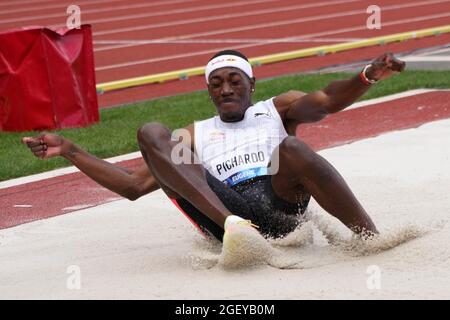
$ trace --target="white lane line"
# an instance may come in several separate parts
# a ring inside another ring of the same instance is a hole
[[[348,42],[364,40],[366,38],[323,38],[301,39],[278,39],[280,38],[265,39],[203,39],[169,40],[124,40],[95,40],[93,45],[120,44],[188,44],[194,44],[237,43],[255,43],[260,44],[271,43],[292,43],[315,42]]]
[[[152,7],[160,5],[165,5],[181,3],[194,2],[201,0],[169,0],[167,1],[152,2],[148,3],[132,4],[123,6],[111,7],[92,9],[83,9],[82,5],[88,4],[92,4],[92,2],[80,3],[77,4],[81,10],[82,17],[87,14],[93,14],[112,11],[145,8]],[[0,23],[1,24],[19,22],[26,21],[43,20],[47,19],[56,18],[67,17],[66,10],[67,6],[53,6],[53,8],[61,8],[61,12],[37,16],[21,17],[19,18],[3,19]],[[83,23],[97,24],[96,20],[88,20],[83,18]],[[59,24],[50,26],[50,28],[55,28],[64,26],[63,24]],[[98,3],[106,2],[110,3],[112,1],[104,0],[99,0]],[[114,18],[99,19],[101,20],[114,19],[118,19],[118,17]],[[39,10],[43,9],[42,8],[36,8]],[[124,1],[122,0],[115,0],[118,1]],[[1,12],[2,15],[5,12]],[[126,15],[121,17],[127,17]]]
[[[22,204],[17,204],[19,205],[15,205],[12,207],[19,208],[30,208],[34,207],[32,205]]]
[[[58,0],[28,0],[25,4],[24,2],[19,0],[20,1],[14,1],[4,2],[0,3],[0,7],[6,6],[19,5],[26,5],[36,3],[40,3],[53,2],[60,1]]]
[[[259,29],[263,29],[271,27],[276,27],[300,23],[316,21],[320,21],[328,19],[341,18],[345,16],[358,15],[358,14],[367,15],[366,10],[353,10],[349,11],[313,16],[295,19],[250,25],[246,25],[233,28],[229,28],[183,35],[160,38],[166,40],[185,39],[231,33]],[[421,1],[407,4],[382,7],[383,12],[405,8],[427,5],[433,3],[450,2],[450,0],[435,0],[431,1]],[[128,47],[139,46],[138,44],[130,45],[107,46],[100,48],[94,49],[95,52],[99,52]],[[366,29],[365,23],[362,29]],[[383,25],[387,25],[384,22]]]
[[[217,9],[249,4],[256,3],[273,2],[277,0],[254,0],[252,1],[244,2],[240,1],[231,3],[227,3],[215,5],[211,5],[170,10],[136,14],[119,16],[97,19],[87,19],[83,18],[83,23],[97,25],[101,23],[108,23],[118,21],[127,21],[133,19],[160,16],[171,14],[193,12],[201,10]],[[45,19],[65,17],[67,16],[66,11],[64,10],[57,13],[38,16],[7,19],[0,21],[0,24],[11,23],[25,21],[43,20]],[[173,0],[171,1],[166,1],[154,2],[143,4],[131,5],[129,6],[146,7],[152,7],[158,5],[163,5],[176,3],[193,2],[200,0]],[[81,13],[82,15],[99,13],[101,12],[114,11],[115,7],[108,7],[108,8],[85,10],[82,9]],[[64,26],[63,24],[59,24],[55,25],[51,25],[50,28],[58,28]],[[127,6],[122,6],[126,9]]]
[[[448,53],[450,56],[450,46],[447,45],[447,47],[440,49],[429,52],[424,52],[416,55],[419,56],[423,56],[432,55],[444,52]]]
[[[76,172],[79,172],[79,169],[73,166],[64,168],[58,169],[42,173],[0,182],[0,189],[7,188],[24,184],[43,180],[68,174]],[[356,103],[346,109],[352,109],[362,107],[406,97],[425,93],[435,91],[450,91],[450,90],[426,89],[417,89],[400,93],[378,98],[368,100]],[[127,154],[111,158],[105,160],[112,163],[116,163],[122,161],[133,159],[142,158],[140,151]]]
[[[63,211],[72,211],[79,210],[83,209],[88,208],[109,202],[110,202],[123,199],[124,198],[119,196],[117,197],[111,197],[100,201],[100,203],[97,201],[93,201],[95,202],[85,204],[77,205],[71,207],[67,207],[60,209]]]
[[[438,91],[446,91],[448,90],[432,89],[413,89],[415,90],[410,90],[408,91],[390,95],[387,96],[374,99],[362,101],[352,104],[350,107],[346,108],[346,110],[359,108],[367,106],[378,103],[382,103],[407,97],[414,95],[418,95],[431,92]]]
[[[246,6],[254,4],[273,3],[278,0],[248,0],[246,1],[228,2],[219,4],[207,5],[188,8],[176,9],[158,12],[154,12],[137,14],[122,16],[105,18],[93,20],[88,20],[88,23],[94,24],[107,23],[121,21],[127,21],[135,19],[146,18],[160,16],[175,14],[184,14],[186,13],[202,11],[235,7],[242,6]],[[204,19],[207,17],[201,17]]]
[[[33,12],[51,9],[56,9],[60,8],[62,13],[57,16],[58,17],[66,15],[66,9],[69,4],[63,4],[58,0],[58,4],[50,5],[43,5],[38,7],[26,8],[22,8],[6,10],[2,10],[0,13],[2,15],[24,12]],[[122,2],[125,0],[91,0],[87,1],[82,1],[73,3],[81,7],[96,4],[107,3],[109,4],[113,2]],[[32,18],[39,17],[46,17],[50,18],[55,16],[47,15],[43,15],[39,16],[35,16]],[[11,20],[15,20],[11,22],[14,22],[20,18],[10,19]],[[42,1],[36,1],[34,2],[42,3]],[[5,23],[3,19],[0,23]],[[83,9],[82,13],[85,11]],[[27,18],[30,19],[30,17]],[[51,1],[54,2],[56,1]]]
[[[450,62],[450,56],[408,56],[401,59],[405,61],[408,62]]]
[[[289,11],[335,5],[336,4],[358,2],[359,0],[336,0],[334,1],[327,1],[314,3],[280,7],[275,8],[261,9],[250,11],[242,11],[237,13],[233,13],[194,18],[190,19],[182,19],[178,20],[152,24],[141,25],[129,27],[105,30],[105,31],[94,32],[94,37],[99,36],[119,33],[152,29],[157,28],[176,26],[197,23],[204,23],[208,21],[222,20],[226,19],[239,18],[257,15],[271,14]],[[249,2],[243,2],[243,5],[247,5]]]
[[[170,37],[158,39],[161,40],[174,40],[189,39],[198,37],[211,36],[221,34],[232,33],[257,29],[265,29],[267,28],[308,22],[320,20],[332,19],[337,17],[341,17],[344,15],[351,15],[362,14],[366,12],[363,10],[355,10],[341,13],[336,13],[321,15],[288,20],[279,21],[268,23],[263,23],[251,25],[242,26],[233,28],[222,29],[211,31],[202,32]],[[99,52],[122,48],[139,46],[141,44],[128,44],[126,45],[115,45],[98,48],[93,50],[96,52]],[[138,61],[132,61],[128,63],[133,64]],[[126,64],[118,64],[121,66],[126,66]],[[114,65],[111,67],[115,67],[118,65]],[[146,59],[141,61],[147,61]],[[283,39],[290,38],[288,37]]]
[[[148,59],[140,60],[104,66],[96,67],[95,71],[101,71],[119,68],[152,63],[171,60],[180,59],[196,56],[210,54],[214,53],[218,51],[228,49],[230,46],[224,47],[216,48],[193,52],[186,52],[182,54],[170,55]],[[286,40],[291,39],[309,39],[315,37],[319,37],[323,36],[350,32],[362,30],[366,30],[365,24],[364,26],[344,28],[335,30],[296,36],[281,38]],[[422,21],[426,21],[446,17],[450,17],[450,13],[426,16],[411,19],[411,18],[383,23],[384,27],[402,24],[407,24]],[[237,50],[252,47],[265,46],[270,44],[266,43],[264,44],[248,44],[233,46]],[[135,46],[133,45],[120,45],[124,47]],[[97,51],[103,51],[100,47]]]
[[[61,209],[63,211],[72,211],[84,209],[89,208],[95,205],[93,204],[81,204],[83,205],[78,205],[70,207],[66,207]]]

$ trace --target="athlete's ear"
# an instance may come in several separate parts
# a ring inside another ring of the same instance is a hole
[[[256,80],[256,79],[257,78],[254,77],[250,78],[250,88],[252,93],[255,92]]]

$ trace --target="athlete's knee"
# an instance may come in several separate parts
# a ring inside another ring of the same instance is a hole
[[[151,122],[145,124],[138,129],[137,134],[137,139],[140,145],[143,145],[148,147],[152,147],[157,146],[162,142],[170,140],[170,130],[160,123],[156,122]]]
[[[280,151],[280,156],[287,158],[295,167],[299,169],[303,169],[307,170],[310,166],[314,165],[316,156],[315,152],[304,142],[291,135],[283,140],[283,141],[280,145],[279,153]]]

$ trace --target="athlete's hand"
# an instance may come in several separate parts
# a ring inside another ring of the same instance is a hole
[[[402,72],[405,68],[406,63],[394,57],[392,53],[388,52],[380,56],[374,60],[371,64],[372,66],[367,70],[366,75],[368,79],[375,80],[382,80],[387,78],[395,74]]]
[[[38,158],[45,159],[57,156],[64,155],[69,150],[70,146],[70,142],[59,135],[47,133],[42,133],[35,137],[23,137],[21,142],[27,145],[32,153]]]

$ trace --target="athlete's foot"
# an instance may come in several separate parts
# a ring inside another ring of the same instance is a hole
[[[240,226],[250,228],[247,230],[255,230],[250,232],[252,232],[256,231],[257,232],[254,228],[260,228],[256,225],[252,224],[250,220],[246,220],[236,215],[231,215],[226,218],[224,225],[224,231],[223,242],[228,241],[229,235],[231,234],[240,227]]]
[[[258,264],[263,264],[267,262],[271,254],[271,248],[268,242],[257,230],[257,225],[252,224],[250,220],[245,220],[237,216],[229,216],[225,223],[225,231],[223,239],[223,246],[220,261],[223,266],[230,268],[234,268]]]
[[[224,230],[226,231],[227,228],[239,222],[248,221],[237,215],[230,215],[226,217],[224,225]]]

